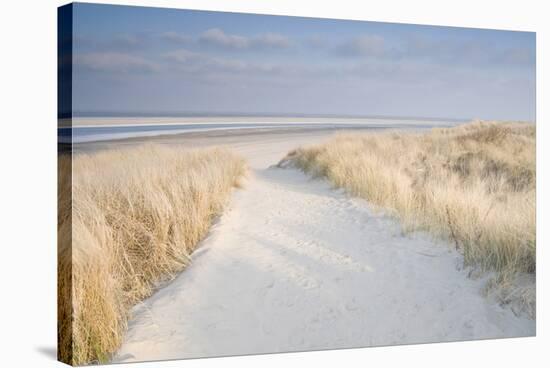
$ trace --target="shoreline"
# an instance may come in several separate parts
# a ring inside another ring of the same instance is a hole
[[[217,141],[222,140],[245,139],[287,136],[301,136],[309,134],[350,132],[385,131],[392,130],[414,130],[423,131],[433,128],[448,127],[452,125],[434,125],[433,124],[375,124],[341,125],[311,125],[307,124],[291,127],[287,125],[279,127],[275,126],[225,127],[215,127],[193,128],[168,130],[164,129],[147,131],[99,132],[95,134],[84,134],[76,138],[73,132],[73,149],[80,150],[86,150],[90,147],[100,147],[113,146],[117,144],[132,144],[153,142],[158,143],[176,143],[180,141],[195,146],[195,140],[201,142],[213,139]],[[66,141],[63,137],[59,137],[59,143],[66,147],[70,146],[70,141]],[[102,129],[107,127],[96,127]]]
[[[313,123],[359,123],[380,124],[384,125],[390,122],[406,124],[413,124],[426,123],[434,125],[443,124],[449,124],[453,125],[469,121],[472,119],[450,119],[428,118],[365,117],[289,117],[283,116],[279,117],[257,116],[207,116],[165,117],[107,117],[77,117],[70,119],[58,119],[58,127],[86,127],[109,126],[148,125],[176,125],[181,124],[236,123],[298,123],[302,124]]]
[[[279,129],[267,130],[255,129],[215,130],[206,130],[163,134],[147,136],[130,137],[108,140],[83,142],[73,143],[73,153],[93,152],[108,149],[116,149],[122,146],[127,147],[149,143],[175,145],[185,145],[191,148],[219,145],[236,145],[270,142],[274,140],[286,141],[287,139],[315,137],[320,136],[329,136],[340,133],[396,130],[401,128],[383,127],[367,127],[363,128],[330,129],[324,128],[317,129],[311,128],[300,129],[298,127],[291,130]],[[429,128],[421,128],[417,130],[424,130]]]

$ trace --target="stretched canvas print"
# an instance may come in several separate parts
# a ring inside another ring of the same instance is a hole
[[[536,209],[535,120],[535,33],[528,32],[126,6],[74,3],[58,8],[59,87],[58,169],[58,358],[73,365],[224,356],[535,336]]]

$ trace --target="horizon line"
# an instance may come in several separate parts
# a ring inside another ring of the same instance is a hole
[[[189,111],[111,111],[107,110],[101,111],[75,111],[71,113],[62,113],[58,114],[58,118],[62,119],[73,118],[89,118],[87,117],[107,118],[120,117],[120,118],[157,117],[220,117],[251,117],[274,118],[281,117],[290,118],[294,117],[299,118],[333,118],[356,119],[377,119],[430,120],[470,121],[477,119],[470,117],[452,117],[430,116],[381,115],[379,114],[343,114],[331,113],[323,114],[301,113],[284,113],[262,112],[215,112]]]

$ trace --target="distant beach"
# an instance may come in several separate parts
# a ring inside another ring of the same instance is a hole
[[[309,132],[325,130],[329,131],[367,129],[425,129],[435,127],[449,127],[459,124],[454,120],[436,120],[364,118],[290,117],[253,117],[249,116],[237,117],[90,117],[76,118],[72,120],[72,128],[69,120],[60,120],[58,134],[60,143],[70,143],[72,134],[72,143],[79,143],[141,138],[171,135],[198,133],[204,133],[208,135],[216,131],[231,135],[239,134],[260,133],[264,134],[273,133]]]

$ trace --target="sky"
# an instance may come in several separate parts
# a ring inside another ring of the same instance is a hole
[[[372,22],[169,9],[76,3],[73,12],[73,108],[76,113],[143,113],[268,114],[343,115],[467,118],[535,121],[535,33]]]

